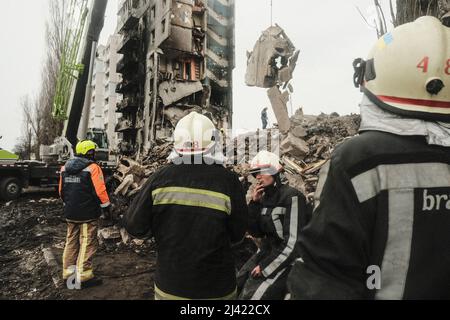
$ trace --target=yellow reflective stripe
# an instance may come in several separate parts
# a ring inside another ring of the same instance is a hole
[[[82,241],[80,250],[80,254],[78,258],[77,275],[77,279],[80,283],[81,282],[83,281],[85,276],[89,276],[84,271],[84,263],[87,249],[88,235],[88,225],[86,224],[82,224]]]
[[[230,213],[228,209],[224,206],[217,205],[215,204],[198,201],[192,200],[191,201],[187,200],[186,200],[164,199],[153,202],[155,206],[160,205],[180,205],[196,207],[201,207],[222,211],[228,214]]]
[[[153,203],[155,206],[160,205],[173,205],[196,206],[212,209],[224,212],[229,215],[231,212],[231,202],[230,197],[220,193],[206,190],[188,188],[172,187],[161,188],[152,192]]]
[[[155,285],[155,300],[170,300],[174,301],[185,300],[204,300],[208,301],[208,300],[212,301],[217,300],[233,300],[237,298],[237,289],[236,289],[231,293],[223,297],[206,299],[191,299],[173,295],[166,293],[162,291]]]
[[[209,196],[221,199],[226,201],[231,202],[231,201],[230,197],[224,194],[207,190],[190,188],[174,187],[169,187],[165,188],[161,188],[156,190],[152,192],[153,197],[154,197],[159,194],[164,193],[181,193],[196,194]]]
[[[74,274],[74,270],[72,269],[64,269],[63,272],[63,279],[66,280]]]
[[[63,262],[63,266],[64,266],[66,262],[66,257],[68,248],[69,236],[69,232],[67,231],[65,246],[63,253],[63,258],[62,256]],[[69,277],[74,273],[72,271],[71,273],[68,269],[64,269],[64,267],[63,267],[63,279],[67,279]]]
[[[86,271],[81,274],[81,282],[84,282],[89,280],[93,278],[94,278],[93,270],[88,270],[90,271]]]

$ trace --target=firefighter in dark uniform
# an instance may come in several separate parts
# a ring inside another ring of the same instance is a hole
[[[93,267],[93,258],[97,250],[98,244],[97,238],[98,220],[102,214],[102,210],[108,214],[111,206],[109,197],[106,188],[102,169],[95,162],[95,151],[97,146],[93,141],[86,140],[78,143],[76,147],[76,157],[68,161],[61,171],[59,187],[59,192],[64,204],[64,214],[68,226],[66,243],[63,258],[63,280],[75,280],[74,288],[81,289],[102,284],[102,280],[94,276]]]
[[[300,256],[287,280],[293,299],[450,299],[450,75],[450,29],[433,17],[422,17],[414,22],[398,27],[380,39],[367,61],[356,60],[355,85],[361,86],[364,96],[361,106],[362,121],[360,135],[340,145],[335,151],[328,165],[321,173],[312,220],[300,237]]]
[[[248,212],[244,191],[237,175],[224,168],[222,152],[216,152],[220,147],[218,143],[219,138],[213,123],[206,117],[194,112],[178,122],[174,133],[175,150],[169,159],[172,163],[156,172],[145,185],[132,204],[124,218],[124,225],[129,234],[138,238],[155,237],[158,255],[155,277],[155,300],[185,300],[189,299],[202,300],[227,300],[236,298],[236,269],[231,246],[243,240],[247,226]]]
[[[286,184],[282,184],[280,174],[281,168],[279,156],[263,150],[253,160],[251,164],[251,172],[259,182],[253,191],[252,199],[249,205],[249,233],[253,237],[261,240],[261,246],[259,251],[243,266],[238,275],[239,291],[241,300],[283,300],[287,294],[287,279],[291,266],[298,257],[298,238],[302,229],[308,221],[308,213],[306,200],[302,193]]]

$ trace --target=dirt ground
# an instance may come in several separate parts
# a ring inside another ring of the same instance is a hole
[[[0,202],[0,299],[21,300],[40,300],[44,299],[59,300],[152,300],[154,294],[152,277],[155,269],[156,255],[154,243],[150,240],[139,246],[134,243],[126,245],[120,239],[103,241],[95,258],[95,273],[103,279],[103,285],[98,287],[84,290],[69,290],[62,280],[62,256],[66,232],[66,226],[62,216],[63,205],[54,191],[45,190],[26,193],[19,200],[11,202]],[[250,255],[253,248],[248,244],[236,248],[237,263],[240,267]]]

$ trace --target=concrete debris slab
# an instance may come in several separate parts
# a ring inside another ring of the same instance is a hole
[[[122,182],[119,187],[118,186],[115,192],[116,195],[126,195],[128,191],[134,182],[134,178],[133,174],[128,174],[122,181]]]
[[[274,87],[268,90],[268,95],[274,112],[277,119],[279,129],[283,134],[289,131],[291,127],[291,124],[287,107],[287,103],[289,102],[289,93],[287,92],[282,93],[278,87]]]
[[[246,77],[246,84],[249,86],[254,86],[262,88],[271,88],[279,83],[280,70],[284,70],[282,77],[288,82],[292,77],[293,69],[289,65],[290,58],[295,54],[295,47],[287,36],[282,28],[277,25],[276,26],[272,26],[265,30],[257,42],[254,47],[253,52],[247,54],[248,58],[248,63]]]
[[[184,81],[183,82],[179,81],[163,81],[159,86],[159,94],[163,102],[163,106],[168,106],[178,101],[195,93],[199,92],[203,90],[203,84],[199,81],[188,82]]]
[[[134,239],[132,241],[134,245],[139,246],[140,246],[144,245],[145,241],[146,240],[142,240]]]
[[[47,199],[43,198],[44,199],[40,199],[39,202],[40,203],[55,203],[60,201],[60,199],[55,198],[51,198]]]
[[[296,51],[295,47],[282,28],[277,25],[268,28],[262,35],[256,44],[252,53],[248,53],[248,61],[246,77],[246,84],[249,86],[254,86],[262,88],[269,88],[268,95],[270,101],[277,120],[280,131],[285,134],[290,130],[291,125],[287,108],[287,104],[294,89],[290,83],[292,79],[299,57],[300,51]]]
[[[120,231],[120,235],[122,239],[122,242],[125,244],[129,244],[131,240],[131,236],[128,233],[124,228],[121,228]]]
[[[298,138],[305,138],[307,135],[308,134],[306,128],[299,126],[292,128],[291,132],[293,136],[297,137]]]
[[[290,68],[286,67],[280,69],[279,74],[279,80],[284,83],[289,82],[293,77],[292,71]]]
[[[304,159],[308,154],[310,150],[308,144],[303,140],[294,136],[293,134],[289,133],[288,137],[281,143],[281,149],[284,154],[289,154],[292,156],[296,157],[298,159]]]
[[[139,178],[141,178],[145,176],[145,168],[136,161],[133,160],[129,158],[122,158],[119,163],[119,165],[116,171],[115,176],[119,181],[124,181],[125,177],[131,174]]]
[[[99,230],[99,236],[102,238],[100,239],[109,240],[120,239],[121,237],[121,233],[119,229],[117,227],[113,226],[113,227],[106,228]]]

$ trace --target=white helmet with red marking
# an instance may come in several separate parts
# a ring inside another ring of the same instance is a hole
[[[180,155],[201,155],[210,153],[214,148],[218,140],[218,133],[212,121],[207,117],[196,112],[192,112],[180,120],[177,125],[174,132],[174,144],[176,152]]]
[[[281,172],[283,168],[280,162],[280,158],[276,154],[266,151],[261,151],[254,157],[250,163],[250,174],[256,176],[257,174],[268,175],[274,176]]]
[[[361,86],[362,91],[367,95],[370,100],[383,109],[406,117],[417,118],[426,120],[450,122],[450,28],[443,25],[441,21],[431,16],[426,16],[418,19],[414,22],[402,25],[382,37],[372,50],[367,61],[359,59],[355,61],[355,86]]]

